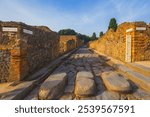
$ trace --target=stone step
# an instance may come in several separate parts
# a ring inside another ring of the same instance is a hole
[[[134,71],[139,73],[150,78],[150,67],[144,66],[140,64],[137,62],[133,63],[125,63],[126,66],[131,69],[134,70]]]
[[[107,72],[103,72],[101,76],[105,85],[107,89],[111,91],[124,92],[130,92],[131,91],[131,87],[129,83],[124,77],[124,76],[121,75],[114,71],[109,71]]]
[[[51,99],[55,99],[62,94],[63,94],[67,80],[67,76],[66,73],[61,73],[57,74],[53,74],[48,77],[42,84],[39,91],[38,96],[39,96],[38,98],[42,100]]]
[[[80,96],[88,96],[95,95],[96,89],[95,80],[94,82],[94,77],[91,72],[83,71],[79,72],[77,74],[75,86],[75,95]]]

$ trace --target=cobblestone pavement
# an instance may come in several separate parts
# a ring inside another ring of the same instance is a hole
[[[56,68],[52,74],[40,85],[31,92],[25,99],[50,99],[71,100],[119,100],[146,99],[150,99],[150,93],[141,88],[139,84],[134,82],[124,74],[120,72],[111,66],[107,64],[108,59],[93,52],[86,47],[83,47],[78,50],[63,62],[60,66]]]

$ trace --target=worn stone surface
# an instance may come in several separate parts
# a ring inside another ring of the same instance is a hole
[[[102,98],[101,96],[102,100],[119,100],[119,98],[120,98],[118,93],[114,92],[106,91],[101,94]]]
[[[91,96],[87,97],[81,97],[80,100],[96,100],[96,97],[94,96]]]
[[[83,78],[84,79],[76,80],[75,90],[75,94],[79,96],[85,96],[94,95],[96,91],[96,88],[95,83],[93,79]]]
[[[133,93],[133,97],[134,95],[137,99],[142,100],[150,100],[150,93],[143,91],[145,90],[139,89]]]
[[[77,74],[76,81],[75,90],[75,94],[79,96],[94,95],[96,90],[96,86],[94,80],[93,81],[93,76],[91,72],[87,72],[83,71],[82,72],[78,72]]]
[[[58,95],[59,97],[61,93],[63,93],[65,87],[66,81],[67,78],[65,77],[67,76],[66,73],[61,73],[59,74],[54,74],[49,76],[44,82],[41,86],[39,92],[39,99],[54,99],[58,97]]]
[[[108,90],[122,92],[129,92],[131,89],[129,82],[121,75],[120,75],[117,73],[113,71],[109,72],[105,72],[101,74],[103,75],[101,76],[104,82],[106,87],[107,87]]]
[[[68,93],[73,93],[74,91],[75,86],[73,85],[68,85],[65,87],[65,91],[63,92]]]
[[[65,94],[63,95],[58,99],[63,100],[73,100],[75,96],[72,94]]]
[[[84,71],[79,72],[77,74],[77,78],[75,79],[79,80],[84,78],[89,79],[94,79],[94,77],[92,73],[90,72]]]

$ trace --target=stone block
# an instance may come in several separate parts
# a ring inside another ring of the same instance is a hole
[[[41,86],[39,92],[39,99],[43,100],[48,99],[55,99],[59,97],[57,96],[60,96],[64,91],[66,83],[67,77],[66,73],[61,73],[57,74],[53,74],[48,77]]]

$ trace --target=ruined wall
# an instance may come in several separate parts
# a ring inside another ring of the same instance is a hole
[[[60,36],[60,54],[63,54],[72,50],[79,46],[78,42],[79,44],[79,40],[76,36],[70,35],[66,35],[64,36]]]
[[[76,36],[61,36],[61,37],[55,32],[54,32],[47,27],[43,26],[30,26],[23,23],[13,22],[0,22],[0,82],[18,81],[22,80],[27,77],[31,74],[43,67],[54,60],[55,59],[63,54],[68,52],[74,49],[83,44]]]
[[[132,23],[126,22],[119,25],[116,32],[110,29],[111,30],[107,31],[103,37],[93,42],[91,42],[89,43],[89,47],[103,53],[112,57],[118,59],[122,61],[125,61],[126,53],[126,34],[131,35],[131,57],[132,61],[150,60],[150,28],[148,28],[148,24],[147,26],[144,22],[134,22]],[[136,30],[137,27],[146,27],[146,30]],[[127,31],[128,29],[132,31]]]
[[[56,33],[50,30],[46,27],[36,27],[27,25],[22,23],[12,22],[0,22],[0,82],[4,82],[11,81],[21,80],[28,76],[31,73],[42,67],[51,61],[55,58],[59,56],[59,35]]]
[[[135,23],[136,27],[134,37],[134,43],[133,41],[134,45],[134,59],[135,61],[150,60],[150,28],[147,24],[143,22],[144,23]],[[145,30],[136,29],[139,27],[144,27],[147,29]]]

